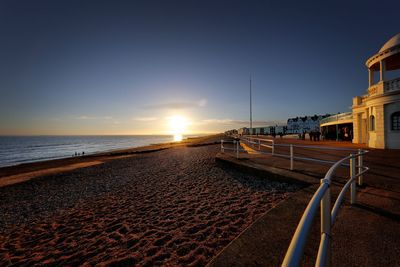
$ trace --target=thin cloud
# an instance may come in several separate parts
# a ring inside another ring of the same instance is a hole
[[[225,119],[207,119],[202,121],[204,122],[202,123],[211,124],[218,124],[229,125],[248,126],[249,124],[249,120],[245,120]],[[283,125],[287,122],[283,121],[275,120],[270,121],[264,120],[257,120],[253,121],[253,123],[254,126],[266,126],[279,125]]]
[[[157,117],[137,117],[132,119],[135,121],[146,122],[154,121],[158,119]]]
[[[143,106],[144,109],[155,109],[159,110],[166,109],[181,109],[179,110],[186,109],[201,108],[206,106],[208,102],[207,99],[200,99],[199,101],[191,102],[172,102],[155,104]]]
[[[111,116],[102,116],[98,117],[94,116],[80,115],[82,116],[75,117],[75,119],[80,120],[111,120],[114,118]]]
[[[197,103],[199,107],[205,107],[207,105],[208,101],[207,99],[202,99],[197,102]]]
[[[78,120],[91,120],[98,119],[96,117],[83,115],[75,118]]]

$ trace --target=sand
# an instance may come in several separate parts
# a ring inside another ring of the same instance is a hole
[[[215,162],[214,158],[219,150],[219,145],[206,145],[175,146],[169,149],[106,160],[102,164],[40,176],[21,183],[0,187],[0,266],[45,264],[54,265],[103,265],[107,266],[194,265],[204,265],[260,216],[299,189],[297,185],[291,185],[253,176],[219,166]]]

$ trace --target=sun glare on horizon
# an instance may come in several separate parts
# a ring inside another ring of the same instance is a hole
[[[174,141],[182,141],[183,137],[183,134],[187,131],[188,119],[183,116],[179,115],[175,115],[168,118],[169,124],[169,132],[174,135]]]

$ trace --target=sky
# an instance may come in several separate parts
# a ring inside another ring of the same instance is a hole
[[[172,122],[185,122],[185,133],[208,133],[249,126],[249,77],[252,77],[254,126],[260,126],[284,123],[289,117],[350,111],[353,96],[365,94],[368,84],[368,75],[365,61],[377,52],[386,41],[400,31],[398,15],[400,1],[228,1],[150,1],[0,1],[0,135],[72,135],[111,134],[170,134]]]

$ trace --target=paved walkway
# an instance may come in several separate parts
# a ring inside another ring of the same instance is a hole
[[[356,205],[350,205],[347,201],[343,204],[332,230],[332,266],[400,266],[400,150],[383,150],[367,149],[371,151],[365,156],[364,165],[370,167],[370,171],[364,177],[364,185],[358,188],[358,201]],[[261,171],[270,177],[285,176],[312,184],[266,214],[245,231],[227,247],[211,262],[210,266],[276,266],[280,265],[302,214],[319,183],[330,166],[297,160],[294,163],[294,171],[289,171],[290,163],[289,159],[266,155],[242,153],[239,160],[228,154],[219,155],[219,159],[234,166]],[[319,243],[319,218],[316,218],[304,255],[303,266],[314,265]],[[316,150],[294,147],[295,156],[303,156],[321,158],[328,160],[337,160],[349,154],[352,151],[334,151],[330,150],[323,153]],[[344,142],[314,142],[299,140],[278,139],[275,143],[288,144],[325,146],[352,149],[367,148]],[[332,188],[333,194],[332,205],[339,191],[349,176],[348,167],[339,169],[334,180]],[[288,154],[288,147],[277,147],[275,153]]]

